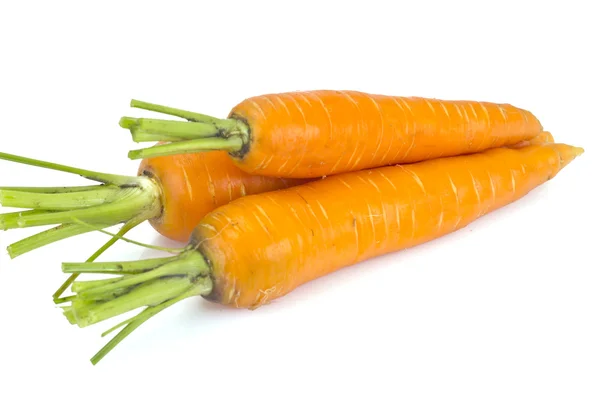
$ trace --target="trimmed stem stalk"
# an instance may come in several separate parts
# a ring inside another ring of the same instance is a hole
[[[6,247],[10,258],[12,259],[34,250],[58,241],[82,234],[90,232],[95,230],[95,228],[76,224],[62,224],[13,243]],[[101,227],[106,227],[111,225],[103,226]]]
[[[95,365],[101,359],[122,340],[144,322],[166,308],[188,297],[207,295],[212,291],[212,281],[210,277],[210,269],[203,257],[198,251],[188,246],[178,256],[128,262],[76,263],[63,263],[63,272],[81,273],[118,273],[119,277],[93,281],[73,283],[71,289],[76,295],[68,297],[71,304],[64,307],[64,314],[69,322],[83,328],[117,316],[141,307],[147,307],[136,316],[125,321],[110,329],[106,334],[124,326],[118,334],[91,359]]]
[[[84,190],[47,193],[36,191],[0,189],[0,204],[5,207],[24,208],[40,209],[56,211],[82,208],[114,202],[118,197],[123,196],[122,190],[115,186],[100,186]]]
[[[149,199],[142,195],[145,189],[138,187],[117,188],[118,193],[111,199],[104,204],[95,205],[93,200],[87,203],[73,199],[66,199],[64,203],[78,202],[77,206],[65,211],[55,211],[45,208],[40,208],[43,212],[15,216],[12,212],[10,219],[3,218],[0,213],[0,229],[10,229],[51,225],[72,222],[79,220],[92,224],[109,226],[129,220],[132,216],[132,210],[139,211],[146,207]],[[30,203],[35,207],[36,199],[39,195],[22,192],[22,196],[11,202]],[[93,192],[89,197],[98,197]],[[5,205],[0,198],[0,204]]]
[[[208,137],[214,137],[218,135],[220,131],[236,130],[236,122],[233,120],[220,120],[216,122],[209,123],[197,122],[173,121],[156,119],[148,119],[142,118],[136,119],[129,117],[123,117],[120,122],[120,126],[130,130],[133,140],[137,143],[141,142],[162,141],[173,141],[193,139]]]
[[[155,119],[124,117],[120,119],[120,126],[130,131],[134,142],[171,142],[142,149],[129,151],[129,159],[136,159],[208,151],[222,150],[232,153],[240,152],[249,141],[249,128],[246,123],[240,120],[231,118],[225,119],[220,119],[183,110],[132,100],[132,106],[165,114],[177,116],[187,119],[188,121],[176,121]]]
[[[44,193],[48,194],[57,193],[67,193],[83,191],[89,190],[98,187],[97,185],[91,185],[89,186],[85,186],[63,187],[0,187],[0,191],[3,190],[10,190],[15,191],[35,193]]]
[[[94,171],[77,168],[55,163],[34,159],[24,157],[6,153],[0,152],[0,160],[4,160],[33,166],[43,168],[79,175],[87,179],[105,183],[110,183],[119,186],[133,184],[136,178],[132,177],[112,174],[102,173]],[[42,188],[34,188],[34,190],[38,190]]]
[[[142,149],[133,150],[128,153],[129,159],[139,159],[163,156],[194,153],[204,151],[224,150],[233,152],[238,151],[243,147],[243,142],[241,138],[237,137],[223,138],[213,137],[211,138],[188,140],[164,144]]]
[[[189,121],[198,122],[215,122],[220,120],[214,117],[198,113],[175,108],[165,106],[142,101],[133,99],[130,103],[130,107],[161,113],[167,115],[176,116],[185,119]]]
[[[4,153],[0,153],[0,159],[80,175],[86,178],[102,182],[98,185],[74,187],[10,187],[0,188],[0,205],[6,207],[27,208],[22,211],[0,214],[0,230],[56,225],[52,228],[14,243],[8,247],[9,255],[13,258],[54,242],[85,233],[105,228],[122,223],[134,226],[146,220],[159,217],[162,211],[160,187],[152,180],[144,176],[125,176],[102,173]],[[111,239],[109,247],[116,241]]]
[[[117,234],[112,237],[100,248],[85,261],[88,262],[93,262],[103,253],[115,243],[124,235],[130,230],[140,224],[143,220],[138,221],[136,220],[130,220],[124,224]],[[53,299],[55,304],[59,304],[63,303],[69,300],[59,297],[66,291],[69,286],[75,282],[79,275],[79,273],[72,273],[67,279],[57,290],[53,295]]]

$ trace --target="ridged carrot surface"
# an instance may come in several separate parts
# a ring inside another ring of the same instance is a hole
[[[275,177],[268,177],[248,174],[236,167],[227,154],[220,152],[206,152],[144,159],[140,164],[138,174],[150,177],[156,181],[161,190],[161,199],[162,211],[159,217],[148,220],[150,224],[162,235],[171,239],[183,242],[187,241],[201,218],[214,209],[240,197],[294,186],[309,181],[305,179],[287,179]]]
[[[546,144],[515,149],[501,148],[471,155],[432,160],[411,165],[387,167],[339,175],[277,192],[242,198],[212,212],[203,219],[193,234],[199,249],[210,263],[215,284],[209,299],[238,307],[256,307],[285,294],[302,284],[346,266],[380,255],[420,244],[462,228],[481,216],[516,200],[553,177],[583,150],[563,144]]]
[[[460,155],[513,144],[532,138],[542,132],[542,125],[531,112],[506,104],[472,101],[456,101],[368,94],[355,91],[333,91],[323,90],[265,95],[249,98],[233,108],[230,117],[243,119],[250,127],[251,141],[248,150],[241,159],[235,159],[240,168],[255,174],[297,177],[314,177],[401,163],[407,163],[445,156]]]

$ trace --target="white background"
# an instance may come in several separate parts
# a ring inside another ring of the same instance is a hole
[[[66,276],[60,272],[60,261],[84,261],[106,237],[97,232],[63,241],[10,261],[4,247],[39,230],[0,231],[0,399],[49,398],[105,399],[180,398],[319,398],[355,395],[363,398],[446,399],[600,399],[600,276],[598,256],[599,91],[598,20],[592,1],[546,2],[509,1],[369,2],[232,2],[226,1],[108,2],[0,2],[0,151],[114,173],[135,174],[138,163],[125,158],[127,150],[138,147],[117,124],[121,115],[143,115],[127,106],[131,97],[224,117],[243,98],[264,93],[306,89],[351,89],[388,94],[507,102],[532,110],[558,141],[585,147],[586,152],[553,179],[518,202],[480,220],[461,231],[425,245],[351,267],[304,286],[272,304],[254,311],[225,309],[195,298],[185,301],[142,326],[94,368],[88,360],[106,341],[98,335],[114,321],[83,329],[69,325],[50,297]],[[0,161],[0,185],[71,185],[85,183],[80,178]],[[102,256],[102,260],[134,259],[159,253],[120,243]],[[130,237],[169,246],[147,224]]]

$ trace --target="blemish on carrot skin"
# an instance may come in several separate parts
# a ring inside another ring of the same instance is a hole
[[[307,204],[309,204],[307,200],[298,192],[295,193]]]

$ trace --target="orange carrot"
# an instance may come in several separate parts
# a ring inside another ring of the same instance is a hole
[[[584,150],[570,145],[549,143],[516,148],[491,149],[481,153],[431,160],[409,165],[392,166],[337,175],[290,188],[237,199],[207,214],[197,226],[187,247],[178,256],[129,262],[63,263],[63,272],[120,274],[123,278],[77,283],[71,288],[76,295],[64,313],[71,323],[84,327],[143,306],[149,306],[137,316],[127,321],[125,326],[91,361],[96,363],[138,326],[155,314],[184,298],[198,295],[217,303],[242,308],[256,308],[288,293],[303,284],[344,267],[381,255],[418,245],[462,228],[482,216],[517,200],[553,177]]]
[[[64,238],[122,223],[124,224],[123,233],[146,220],[161,234],[171,239],[184,242],[188,240],[193,229],[204,215],[217,207],[242,196],[280,189],[306,182],[306,179],[287,179],[251,175],[237,168],[226,154],[218,152],[179,155],[142,160],[138,170],[138,176],[126,176],[106,174],[0,153],[0,159],[77,174],[89,179],[102,182],[102,184],[93,186],[51,188],[33,187],[0,187],[0,204],[6,207],[29,208],[24,212],[0,214],[0,230],[61,224],[56,227],[25,239],[8,246],[9,256],[14,257]],[[111,239],[111,245],[117,239]]]
[[[473,153],[496,147],[509,146],[533,138],[542,132],[542,125],[531,112],[510,105],[487,102],[441,100],[424,98],[377,95],[353,91],[321,90],[264,95],[246,99],[232,109],[227,120],[133,100],[131,106],[186,118],[191,122],[122,117],[120,125],[130,130],[134,141],[139,142],[164,140],[170,143],[129,152],[131,159],[162,155],[212,150],[226,150],[240,169],[253,174],[301,178],[318,177],[400,163],[410,163],[435,158]]]

